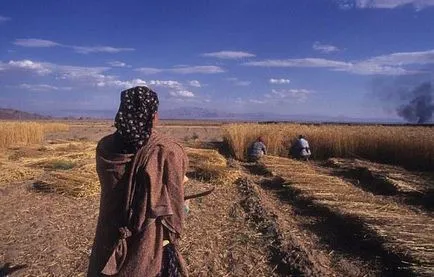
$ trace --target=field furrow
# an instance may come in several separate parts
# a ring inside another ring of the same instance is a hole
[[[284,158],[274,157],[267,157],[262,160],[264,166],[277,177],[271,185],[279,189],[282,197],[287,199],[289,203],[294,204],[294,201],[305,201],[305,204],[309,203],[328,216],[318,218],[318,220],[330,220],[330,217],[340,217],[344,220],[341,227],[346,228],[355,223],[362,230],[359,245],[363,246],[363,240],[367,240],[367,249],[360,251],[353,249],[351,255],[361,257],[366,250],[372,251],[372,258],[364,257],[366,261],[378,265],[378,270],[382,270],[384,275],[394,276],[394,274],[417,274],[423,276],[431,276],[434,272],[434,254],[432,246],[434,239],[431,234],[434,227],[434,218],[429,214],[413,210],[392,200],[369,193],[337,177],[326,176],[316,170],[311,164]],[[343,236],[336,236],[333,242],[338,244],[353,243]],[[380,256],[380,261],[372,260],[375,255]],[[375,241],[375,245],[369,246],[369,240]],[[311,189],[321,187],[321,192]],[[327,187],[321,184],[327,179]],[[348,252],[345,248],[341,248],[342,253]],[[327,196],[331,194],[335,195],[334,199]],[[323,198],[325,193],[327,199]]]

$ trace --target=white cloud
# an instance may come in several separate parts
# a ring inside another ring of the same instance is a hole
[[[305,89],[283,89],[275,90],[277,89],[272,89],[271,93],[266,93],[262,99],[252,99],[244,100],[238,97],[235,101],[235,103],[240,104],[252,103],[253,104],[269,104],[274,105],[277,103],[302,103],[306,101],[309,95],[313,93],[313,91]]]
[[[428,64],[434,64],[434,48],[433,50],[413,52],[401,52],[378,56],[371,58],[365,61],[366,62],[379,64],[388,65],[398,66],[410,64],[417,64],[421,65]]]
[[[210,57],[222,59],[237,59],[254,57],[257,55],[248,52],[236,51],[218,51],[220,52],[215,52],[205,53],[201,55],[205,57]]]
[[[245,100],[239,97],[235,99],[234,102],[234,103],[241,104],[245,104]]]
[[[166,81],[162,80],[151,80],[150,82],[149,80],[149,85],[160,86],[162,87],[173,88],[181,89],[183,87],[181,83],[177,81],[169,80]]]
[[[427,50],[429,51],[407,52],[393,53],[391,54],[378,56],[359,61],[353,61],[349,62],[316,58],[292,59],[276,60],[266,60],[243,63],[247,66],[270,67],[289,67],[312,68],[324,68],[335,71],[341,71],[361,75],[398,75],[413,74],[418,72],[408,67],[415,65],[421,65],[434,64],[434,50]]]
[[[98,87],[118,87],[124,89],[126,89],[137,86],[147,85],[147,82],[141,79],[134,79],[125,81],[113,79],[114,78],[107,78],[109,79],[99,81],[97,84]]]
[[[250,99],[248,100],[250,103],[257,104],[263,104],[267,103],[267,101],[254,99]]]
[[[329,54],[331,53],[340,51],[341,50],[337,47],[332,45],[324,44],[323,44],[317,41],[317,42],[314,43],[312,47],[313,49],[322,53]]]
[[[80,66],[60,65],[53,65],[53,70],[60,79],[79,80],[87,80],[91,81],[93,80],[98,81],[102,80],[113,79],[113,76],[106,75],[102,74],[110,68],[106,67],[84,67]]]
[[[220,67],[218,66],[190,66],[188,67],[181,67],[170,69],[167,71],[170,72],[182,74],[191,74],[195,73],[208,74],[221,73],[225,71]]]
[[[40,75],[49,75],[54,78],[73,81],[78,81],[82,84],[89,85],[96,85],[101,82],[108,82],[117,79],[113,76],[102,74],[111,68],[107,67],[89,67],[65,65],[54,64],[52,63],[40,62],[29,60],[12,60],[6,63],[0,62],[0,70],[5,71],[23,71]]]
[[[0,70],[13,71],[18,70],[22,70],[41,75],[47,75],[54,78],[71,82],[75,85],[82,86],[91,86],[103,88],[117,88],[124,89],[136,86],[143,85],[151,87],[160,87],[170,89],[170,95],[175,99],[191,98],[195,97],[194,93],[186,89],[181,82],[173,80],[143,80],[138,78],[129,80],[121,80],[116,76],[104,74],[111,68],[107,67],[88,67],[65,65],[61,65],[49,63],[37,62],[29,60],[22,60],[18,61],[11,61],[7,63],[0,62]],[[53,91],[71,89],[70,87],[59,87],[43,84],[38,84],[34,85],[28,84],[22,84],[18,88],[34,91]]]
[[[146,81],[138,78],[136,79],[128,80],[124,81],[120,80],[117,79],[112,76],[106,76],[106,78],[102,79],[98,82],[97,86],[102,87],[109,87],[111,86],[115,87],[128,88],[136,86],[140,86],[140,85],[152,87],[164,87],[174,89],[182,90],[183,88],[182,84],[177,81],[169,80],[152,80]]]
[[[66,90],[70,90],[73,88],[69,87],[59,87],[46,84],[27,84],[25,83],[18,86],[19,88],[24,89],[31,91],[38,91],[36,92],[43,91],[51,91]]]
[[[179,97],[188,98],[195,97],[194,93],[190,91],[186,90],[181,90],[177,91],[171,91],[169,94],[174,97]]]
[[[236,77],[229,77],[231,78],[226,78],[226,80],[231,82],[234,84],[232,85],[241,86],[249,86],[251,83],[251,81],[244,80],[240,80]]]
[[[3,70],[12,69],[24,70],[29,71],[33,71],[37,73],[37,74],[44,75],[48,74],[52,72],[52,66],[48,63],[44,63],[36,62],[29,60],[21,60],[17,61],[11,60],[1,68],[3,68]]]
[[[180,82],[172,80],[150,80],[148,81],[140,79],[124,80],[119,80],[111,76],[106,76],[106,78],[100,80],[97,84],[98,87],[112,87],[124,89],[130,88],[136,86],[147,86],[151,88],[158,87],[162,87],[170,89],[169,95],[175,98],[190,98],[195,96],[193,92],[186,90]]]
[[[198,87],[198,88],[202,87],[201,83],[197,80],[191,80],[190,82],[189,80],[189,85],[193,87]]]
[[[147,67],[141,67],[143,68],[138,68],[134,70],[144,74],[148,75],[160,73],[164,71],[164,69],[153,68]]]
[[[344,9],[355,8],[362,8],[360,9],[369,8],[391,9],[401,7],[405,5],[412,5],[418,10],[431,6],[434,6],[434,0],[338,0],[337,2],[340,7]]]
[[[12,20],[11,19],[11,18],[3,16],[0,16],[0,24],[4,22]]]
[[[26,47],[42,47],[40,48],[50,47],[61,46],[60,44],[53,41],[40,39],[16,39],[14,42],[15,45]]]
[[[345,62],[330,60],[319,58],[304,58],[302,59],[296,59],[274,60],[273,59],[258,61],[254,61],[245,63],[243,64],[249,66],[270,67],[297,67],[328,68],[347,67],[351,65]]]
[[[75,50],[75,52],[83,54],[98,53],[115,53],[131,51],[135,51],[135,49],[133,48],[120,48],[109,46],[67,46]]]
[[[226,80],[231,81],[238,81],[238,78],[234,77],[228,77],[230,78],[226,78]]]
[[[390,66],[372,63],[364,62],[353,64],[347,68],[334,68],[333,71],[342,71],[354,74],[361,75],[386,75],[391,76],[404,75],[413,74],[417,72],[415,71],[406,69],[402,67],[396,66]]]
[[[156,68],[152,68],[146,67],[138,68],[135,70],[144,74],[153,74],[165,72],[171,73],[182,74],[210,74],[221,73],[225,71],[220,67],[218,66],[181,66],[177,67],[170,68],[164,69]]]
[[[28,39],[16,39],[13,43],[16,45],[24,47],[63,47],[73,49],[75,52],[83,54],[98,53],[116,53],[130,51],[135,51],[135,48],[121,48],[109,46],[84,46],[68,45],[49,40],[40,39],[34,38]]]
[[[124,62],[120,61],[110,61],[112,62],[108,62],[107,64],[113,67],[118,67],[122,68],[127,67],[132,67],[130,66]]]
[[[276,79],[272,78],[268,81],[272,84],[289,84],[290,82],[290,80],[288,79]]]
[[[279,90],[273,89],[271,93],[272,93],[271,97],[277,97],[281,99],[289,99],[294,100],[298,102],[305,102],[307,99],[308,95],[312,93],[312,91],[305,89],[281,89]]]

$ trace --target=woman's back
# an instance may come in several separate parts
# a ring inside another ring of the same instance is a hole
[[[188,164],[187,157],[181,145],[148,127],[153,126],[154,122],[150,123],[149,119],[155,120],[156,109],[152,114],[144,115],[142,111],[148,111],[147,104],[156,102],[146,100],[154,95],[142,87],[138,87],[123,92],[122,103],[116,119],[117,132],[104,138],[99,142],[96,153],[97,171],[101,185],[100,211],[95,238],[89,265],[88,276],[114,275],[119,276],[157,276],[164,266],[163,250],[167,249],[163,245],[163,241],[167,240],[177,256],[178,272],[183,276],[187,275],[184,265],[176,247],[182,231],[184,197],[183,182]],[[138,111],[126,103],[136,103]],[[127,111],[123,111],[122,107],[126,107]]]

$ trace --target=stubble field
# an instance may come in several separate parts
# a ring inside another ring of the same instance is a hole
[[[267,125],[226,125],[219,122],[163,121],[158,130],[176,138],[184,144],[190,159],[189,181],[185,191],[194,191],[203,187],[215,186],[216,190],[209,196],[193,200],[190,205],[191,211],[186,220],[181,250],[188,264],[190,276],[432,276],[434,272],[434,229],[433,208],[434,204],[433,147],[432,142],[433,128],[423,127]],[[0,231],[0,264],[26,265],[10,276],[85,276],[98,213],[99,199],[99,186],[95,170],[94,153],[97,140],[114,130],[110,121],[72,121],[51,123],[39,122],[35,134],[21,141],[17,138],[27,136],[19,132],[0,147],[0,202],[2,227]],[[315,159],[308,163],[287,158],[287,151],[290,141],[301,132],[310,140]],[[259,135],[264,136],[271,154],[257,163],[248,163],[243,160],[247,145]],[[0,139],[6,126],[1,122]]]

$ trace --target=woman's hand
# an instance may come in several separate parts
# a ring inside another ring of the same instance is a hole
[[[189,204],[190,206],[190,200],[185,200],[184,203],[184,210],[186,214],[188,214],[190,210]]]
[[[186,214],[188,214],[190,210],[189,203],[190,205],[190,200],[185,200],[184,203],[184,210]],[[190,179],[186,176],[184,176],[183,183],[184,186],[188,181]]]

